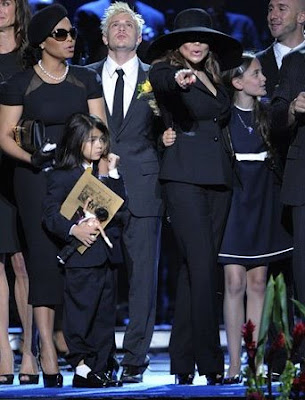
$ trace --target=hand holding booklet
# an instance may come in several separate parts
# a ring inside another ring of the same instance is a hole
[[[122,205],[124,200],[91,174],[91,169],[89,168],[84,172],[71,191],[62,205],[60,211],[63,216],[69,220],[71,220],[75,215],[79,216],[82,215],[85,207],[90,213],[95,214],[95,210],[101,207],[108,211],[108,218],[100,223],[101,227],[104,229],[111,220]],[[80,245],[77,250],[82,254],[87,248],[85,245]],[[88,204],[88,198],[91,198]]]

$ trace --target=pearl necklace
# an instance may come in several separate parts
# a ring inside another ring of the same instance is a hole
[[[69,65],[67,62],[66,65],[65,71],[63,75],[59,77],[54,76],[47,71],[42,65],[42,61],[41,58],[38,62],[38,65],[42,72],[50,78],[56,81],[60,81],[65,79],[69,71]]]

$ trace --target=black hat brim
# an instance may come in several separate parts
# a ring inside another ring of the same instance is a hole
[[[209,46],[211,51],[217,55],[221,70],[227,70],[239,66],[243,60],[241,58],[243,49],[241,43],[232,37],[218,31],[211,29],[210,28],[198,28],[190,28],[178,29],[168,34],[163,35],[158,38],[149,46],[146,57],[149,63],[165,54],[169,50],[174,50],[179,48],[182,44],[190,42],[196,42],[207,43]]]

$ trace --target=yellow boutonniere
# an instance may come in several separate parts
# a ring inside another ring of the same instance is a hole
[[[147,99],[148,103],[152,110],[154,114],[154,115],[159,116],[161,115],[160,110],[157,104],[153,91],[151,84],[147,78],[145,81],[139,84],[138,85],[138,92],[137,99],[140,99],[144,95]]]
[[[153,90],[151,84],[147,78],[145,81],[139,84],[138,85],[138,94],[137,98],[140,98],[143,94],[147,94],[152,92]]]

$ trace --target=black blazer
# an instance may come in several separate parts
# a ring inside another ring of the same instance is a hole
[[[301,91],[305,91],[305,45],[301,49],[290,53],[284,57],[282,66],[280,72],[279,84],[275,91],[273,99],[271,104],[272,108],[272,123],[274,130],[280,130],[287,126],[288,111],[290,103],[296,98]],[[282,193],[282,201],[286,204],[297,206],[305,204],[305,115],[300,113],[297,117],[297,123],[287,132],[291,134],[291,144],[288,151],[283,180]]]
[[[279,70],[276,61],[274,53],[274,43],[266,49],[256,54],[256,56],[259,60],[262,66],[262,71],[266,78],[266,85],[267,97],[271,100],[275,88],[278,83],[279,79]]]
[[[106,110],[108,125],[111,137],[111,150],[120,156],[120,170],[124,177],[124,181],[128,195],[128,207],[131,213],[138,217],[161,216],[163,212],[163,207],[161,197],[161,190],[158,178],[159,172],[159,162],[156,143],[159,132],[156,126],[156,119],[151,108],[148,103],[148,99],[144,96],[138,99],[138,90],[137,85],[144,82],[148,77],[149,65],[143,63],[139,60],[138,78],[136,88],[128,110],[120,129],[117,131],[112,123],[112,119],[106,103]],[[93,64],[87,67],[93,69],[101,76],[105,60]]]
[[[223,129],[227,124],[230,113],[230,99],[222,86],[216,84],[217,92],[216,98],[199,79],[186,90],[182,90],[176,83],[174,78],[177,68],[163,62],[154,65],[150,72],[150,79],[157,98],[167,126],[173,126],[177,134],[176,142],[164,150],[160,175],[161,179],[208,185],[224,185],[230,187],[232,183],[232,150],[228,144],[226,134]]]
[[[60,207],[73,187],[84,171],[82,168],[75,168],[72,170],[55,170],[48,173],[47,178],[47,192],[43,207],[43,222],[47,229],[65,244],[69,243],[72,238],[69,234],[71,228],[77,221],[77,216],[71,220],[68,220],[60,214]],[[105,231],[113,245],[113,249],[109,248],[100,235],[97,238],[96,242],[81,255],[78,251],[74,252],[64,265],[67,267],[90,267],[103,265],[108,258],[113,263],[117,263],[122,261],[120,243],[121,230],[115,218],[107,225]],[[125,200],[125,191],[122,177],[115,179],[108,178],[105,184]]]

